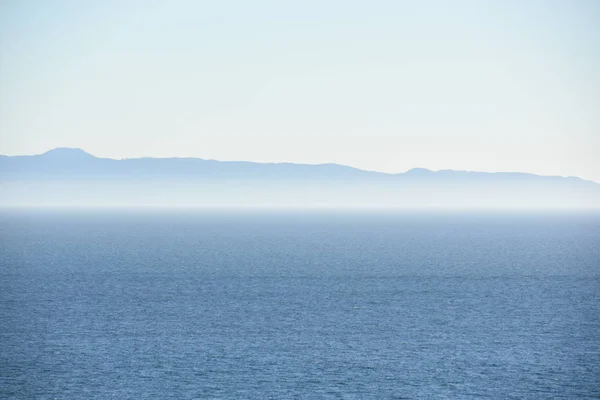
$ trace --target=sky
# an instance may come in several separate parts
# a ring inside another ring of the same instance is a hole
[[[0,155],[37,154],[56,147],[79,147],[97,156],[114,158],[149,157],[187,157],[265,162],[336,163],[385,172],[402,172],[414,167],[486,171],[515,171],[549,175],[578,176],[600,182],[600,1],[529,0],[319,1],[155,1],[1,0],[0,5]]]

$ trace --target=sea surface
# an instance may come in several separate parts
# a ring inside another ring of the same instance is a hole
[[[586,399],[600,398],[600,213],[575,212],[328,211],[252,210],[12,210],[0,211],[0,398],[5,399]]]

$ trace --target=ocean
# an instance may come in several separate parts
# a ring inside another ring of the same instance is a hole
[[[51,209],[4,209],[0,214],[0,399],[450,399],[600,399],[600,213],[583,212],[283,210]]]

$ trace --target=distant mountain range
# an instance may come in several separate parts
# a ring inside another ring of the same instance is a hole
[[[600,184],[575,177],[542,176],[530,174],[505,172],[497,173],[446,170],[438,171],[416,168],[403,173],[391,174],[362,170],[338,164],[309,165],[305,164],[237,162],[208,160],[193,158],[140,158],[119,160],[95,157],[80,149],[58,148],[40,155],[22,156],[0,156],[0,205],[149,205],[182,206],[304,206],[407,207],[546,208],[600,208]]]

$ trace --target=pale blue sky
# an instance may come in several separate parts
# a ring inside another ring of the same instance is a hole
[[[106,1],[0,0],[0,154],[34,154],[59,146],[80,147],[95,155],[116,158],[147,156],[189,156],[224,160],[283,161],[313,163],[334,162],[378,171],[401,172],[413,167],[491,171],[517,171],[557,175],[577,175],[600,182],[600,1],[346,1]]]

